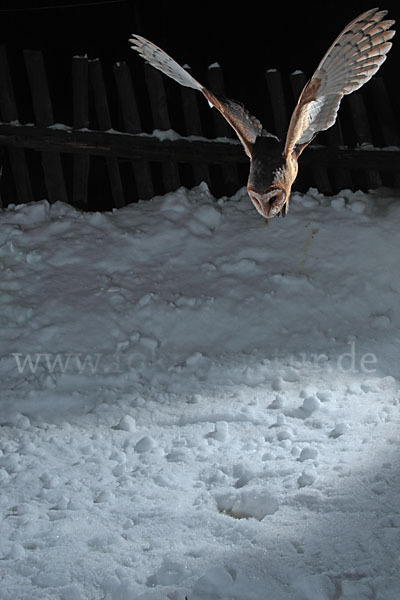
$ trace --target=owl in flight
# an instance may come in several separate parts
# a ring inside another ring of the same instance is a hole
[[[378,71],[392,45],[389,41],[396,33],[391,28],[394,20],[383,20],[387,12],[375,8],[365,12],[350,22],[329,48],[312,77],[304,87],[292,114],[285,142],[264,130],[259,120],[253,116],[238,102],[215,95],[196,80],[181,66],[156,45],[139,35],[133,35],[131,47],[153,66],[182,85],[200,91],[208,101],[211,107],[215,107],[233,128],[238,136],[250,161],[250,168],[247,186],[248,194],[258,212],[266,218],[287,214],[292,184],[297,176],[299,155],[320,131],[326,130],[333,125],[343,96],[359,89]]]

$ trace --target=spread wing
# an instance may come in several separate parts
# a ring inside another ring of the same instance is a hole
[[[203,86],[195,79],[181,66],[160,48],[148,40],[136,34],[129,40],[132,44],[132,48],[154,67],[176,81],[181,85],[192,88],[201,92],[206,98],[211,106],[215,106],[235,131],[244,147],[246,154],[251,157],[252,149],[257,137],[261,135],[269,135],[263,129],[261,123],[254,117],[238,102],[217,96]]]
[[[335,122],[340,103],[344,95],[357,90],[368,81],[378,70],[384,61],[392,45],[389,41],[396,32],[389,28],[394,24],[394,20],[383,20],[387,12],[376,8],[363,13],[347,25],[328,50],[311,79],[304,87],[290,121],[284,152],[286,156],[294,150],[299,154],[312,140],[319,131],[325,130],[332,126]]]

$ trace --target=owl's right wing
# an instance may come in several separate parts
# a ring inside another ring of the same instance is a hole
[[[201,92],[206,98],[211,106],[217,108],[222,115],[235,131],[244,147],[246,154],[251,157],[253,146],[257,137],[261,135],[268,135],[263,129],[259,120],[254,117],[238,102],[217,96],[203,86],[195,79],[181,66],[160,48],[148,40],[138,35],[134,34],[132,38],[129,40],[132,44],[132,49],[136,51],[155,68],[176,81],[181,85],[192,88]]]
[[[286,156],[294,150],[299,154],[312,140],[319,131],[326,130],[335,123],[338,110],[343,96],[357,90],[368,81],[378,70],[384,61],[392,45],[389,41],[396,32],[389,28],[394,24],[394,20],[382,20],[387,13],[376,8],[365,12],[349,23],[329,48],[311,79],[304,87],[291,118],[286,140],[284,152]]]

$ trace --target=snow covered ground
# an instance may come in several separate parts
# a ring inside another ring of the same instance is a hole
[[[369,194],[345,192],[329,199],[311,189],[306,195],[294,194],[288,218],[263,222],[242,189],[232,200],[215,202],[205,186],[190,191],[182,190],[107,214],[83,214],[66,205],[43,202],[4,210],[0,215],[1,290],[0,301],[1,352],[0,441],[0,600],[227,600],[398,600],[400,596],[400,429],[399,425],[400,321],[400,193],[384,189]]]

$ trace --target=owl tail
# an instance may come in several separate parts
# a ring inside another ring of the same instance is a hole
[[[136,51],[147,61],[154,67],[180,84],[203,92],[203,86],[196,80],[181,66],[160,48],[148,40],[138,35],[134,34],[132,38],[129,40],[132,44],[132,48]]]

